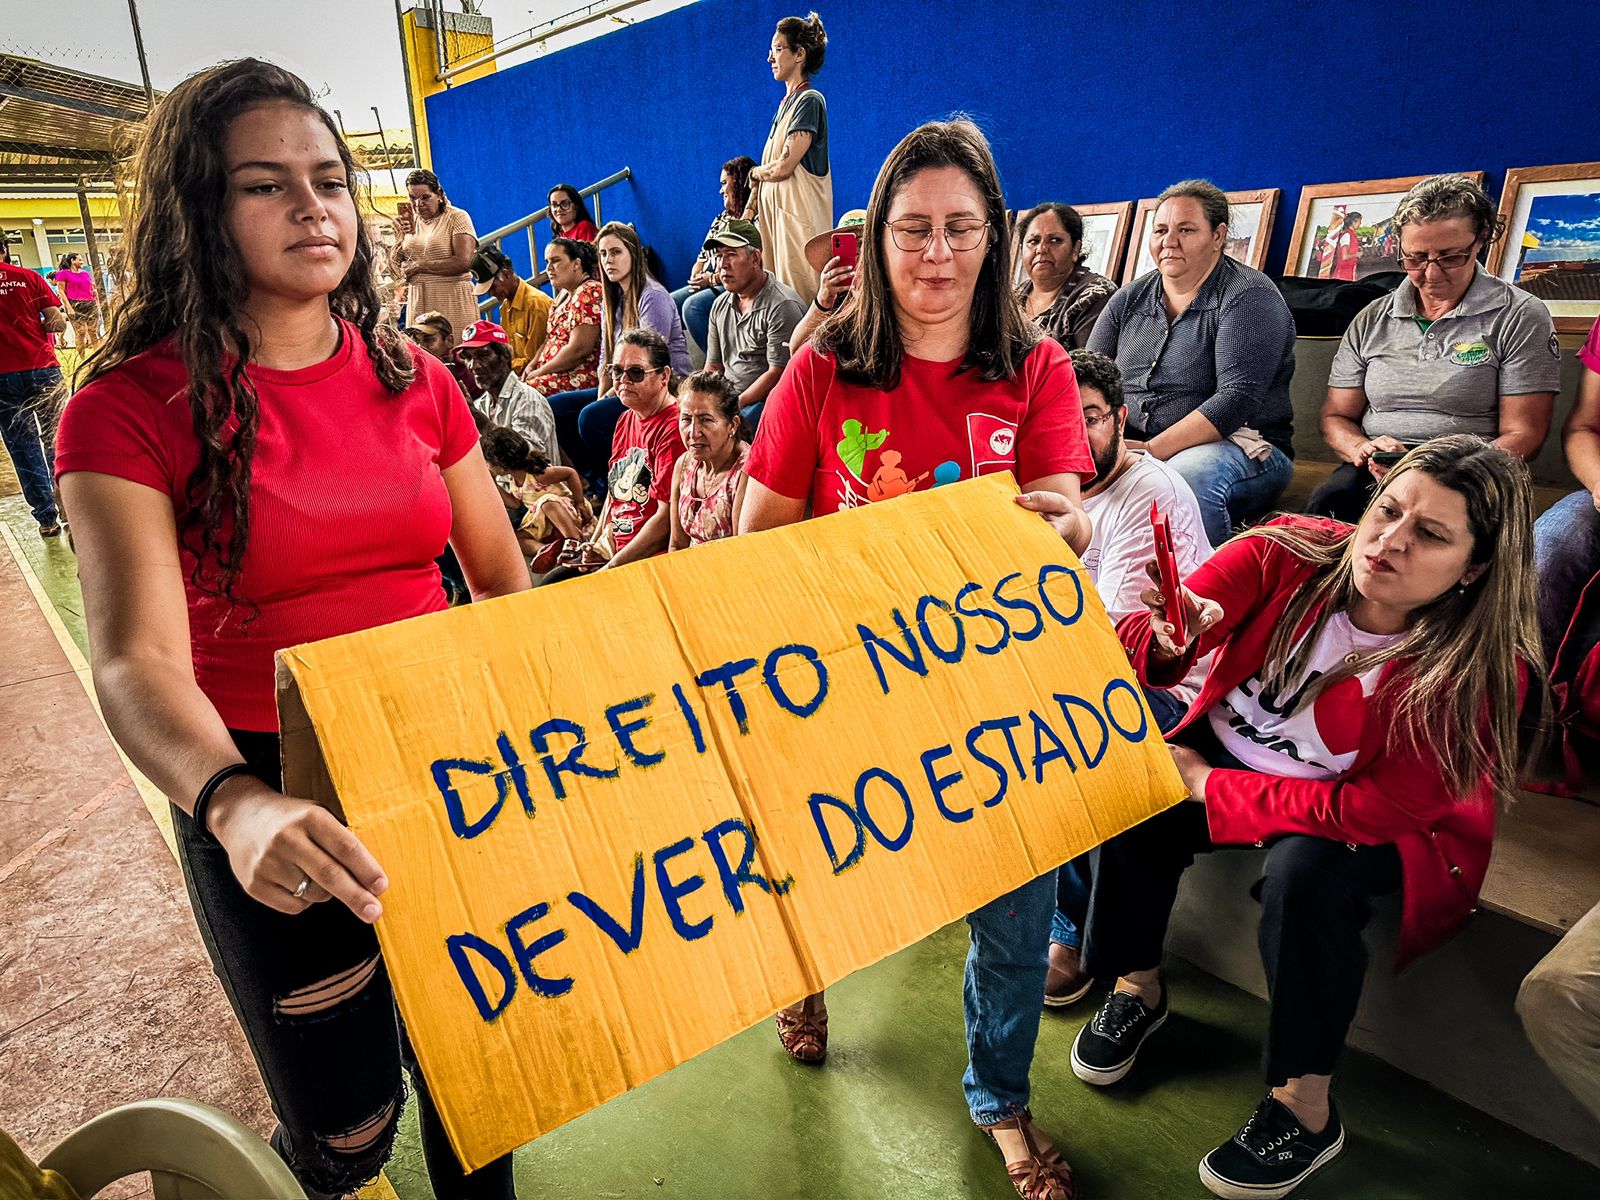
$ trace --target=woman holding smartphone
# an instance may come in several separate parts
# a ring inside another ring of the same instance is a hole
[[[1526,687],[1543,707],[1542,659],[1534,614],[1531,480],[1521,459],[1472,435],[1426,441],[1387,473],[1358,526],[1293,516],[1247,532],[1218,550],[1173,596],[1146,590],[1148,611],[1127,616],[1117,628],[1143,686],[1162,688],[1184,677],[1201,655],[1215,654],[1201,691],[1168,740],[1191,799],[1103,843],[1097,856],[1082,958],[1087,973],[1118,980],[1097,1014],[1078,1034],[1071,1055],[1075,1075],[1096,1087],[1119,1083],[1170,1011],[1159,968],[1179,880],[1196,855],[1226,846],[1262,848],[1260,947],[1272,1002],[1265,1051],[1266,1095],[1238,1133],[1204,1157],[1199,1177],[1215,1195],[1227,1198],[1285,1197],[1341,1151],[1346,1137],[1329,1088],[1361,994],[1367,959],[1362,933],[1375,897],[1402,894],[1397,969],[1449,937],[1469,918],[1488,867],[1497,805],[1514,798],[1518,767],[1518,719]],[[1189,636],[1175,638],[1178,612]]]
[[[1440,175],[1421,180],[1403,197],[1391,222],[1399,237],[1399,260],[1407,276],[1396,290],[1363,308],[1343,336],[1331,370],[1320,426],[1324,439],[1342,461],[1306,503],[1307,513],[1349,521],[1357,520],[1382,479],[1410,447],[1445,433],[1476,433],[1524,459],[1532,459],[1543,446],[1552,420],[1554,394],[1560,387],[1560,354],[1551,316],[1541,300],[1492,276],[1477,263],[1478,255],[1502,234],[1504,224],[1481,186],[1464,175]]]
[[[430,1176],[438,1196],[511,1198],[510,1156],[466,1176],[455,1158],[407,1045],[373,929],[387,882],[382,866],[329,810],[281,791],[273,657],[278,649],[444,609],[436,559],[449,541],[477,598],[526,589],[530,580],[481,454],[468,404],[444,368],[380,323],[369,238],[358,216],[356,163],[303,81],[277,67],[248,58],[205,70],[174,87],[149,118],[135,166],[135,207],[125,243],[131,274],[116,323],[88,365],[61,421],[56,471],[74,529],[96,687],[108,726],[131,760],[171,798],[179,855],[200,931],[254,1054],[280,1124],[271,1141],[311,1195],[343,1195],[377,1175],[390,1151],[404,1100],[402,1061],[414,1079]]]
[[[476,319],[478,310],[470,269],[478,244],[472,220],[464,210],[450,204],[436,174],[420,168],[407,175],[408,201],[402,205],[395,225],[402,236],[398,246],[399,268],[407,284],[407,313],[440,312],[449,319],[457,335]]]

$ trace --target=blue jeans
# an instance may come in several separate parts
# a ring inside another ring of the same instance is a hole
[[[615,429],[625,409],[619,398],[613,394],[594,400],[583,407],[578,417],[578,434],[590,459],[601,464],[599,474],[604,475],[610,461]]]
[[[1534,553],[1538,593],[1537,612],[1541,635],[1548,662],[1552,662],[1571,621],[1582,590],[1600,569],[1600,511],[1596,510],[1592,493],[1580,490],[1565,497],[1539,518],[1534,525]]]
[[[672,297],[679,308],[688,336],[704,351],[708,344],[710,310],[717,296],[722,295],[725,289],[718,284],[709,288],[697,289],[685,287],[673,292]]]
[[[1198,501],[1207,535],[1214,547],[1219,547],[1231,536],[1236,523],[1242,523],[1267,511],[1287,487],[1293,472],[1293,461],[1275,446],[1267,459],[1253,460],[1234,443],[1225,440],[1190,447],[1172,456],[1168,464],[1186,479]]]
[[[579,473],[586,478],[595,478],[598,470],[602,473],[609,458],[609,444],[598,465],[594,463],[580,435],[579,418],[584,407],[597,399],[597,389],[589,388],[547,395],[554,417],[559,446],[568,456]]]
[[[984,1126],[1013,1116],[1029,1102],[1029,1076],[1040,1020],[1047,967],[1049,929],[1054,903],[1056,873],[1052,871],[994,900],[968,916],[971,942],[966,962],[963,993],[969,1063],[962,1082],[973,1121]]]
[[[53,441],[39,421],[38,416],[43,398],[61,382],[59,368],[49,367],[24,371],[0,373],[0,435],[11,458],[25,498],[40,528],[56,525],[60,519],[53,493]]]
[[[1051,922],[1050,942],[1077,949],[1081,945],[1082,931],[1087,915],[1092,884],[1091,851],[1087,851],[1057,869],[1056,909]],[[1169,692],[1161,689],[1144,689],[1144,695],[1159,729],[1165,734],[1175,727],[1187,712],[1187,707]]]

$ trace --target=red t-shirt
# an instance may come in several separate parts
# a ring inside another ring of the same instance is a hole
[[[979,475],[1011,470],[1022,484],[1056,473],[1077,473],[1086,483],[1095,474],[1075,378],[1067,352],[1049,338],[1037,344],[1014,379],[985,383],[975,371],[959,372],[960,361],[934,362],[904,356],[900,386],[892,392],[844,383],[836,377],[834,361],[808,345],[799,351],[768,398],[746,468],[748,475],[782,496],[810,500],[816,516]]]
[[[588,220],[580,220],[571,229],[560,235],[575,240],[593,242],[597,240],[597,229],[593,222]]]
[[[44,329],[40,316],[46,308],[59,307],[63,303],[47,282],[37,272],[0,262],[0,375],[58,366],[51,335]]]
[[[259,398],[260,419],[250,485],[250,535],[235,593],[260,607],[252,621],[250,609],[201,592],[190,579],[196,559],[186,548],[181,555],[196,679],[229,728],[276,731],[274,656],[276,650],[437,611],[446,605],[435,560],[445,548],[453,517],[441,471],[470,453],[478,438],[466,400],[443,365],[423,352],[412,352],[418,370],[412,387],[395,396],[380,383],[355,327],[341,320],[341,344],[328,361],[298,370],[247,369]],[[188,511],[187,482],[199,460],[199,445],[191,424],[185,368],[169,341],[79,390],[66,405],[57,441],[56,474],[89,470],[134,481],[170,496],[181,530]]]
[[[615,429],[608,478],[610,498],[610,522],[615,550],[622,550],[660,506],[670,502],[672,480],[676,462],[686,450],[678,428],[679,414],[675,400],[653,416],[641,419],[632,409],[625,409]]]

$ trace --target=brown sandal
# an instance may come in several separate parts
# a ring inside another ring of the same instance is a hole
[[[1036,1127],[1027,1109],[1015,1116],[980,1128],[999,1146],[995,1131],[1001,1129],[1011,1129],[1020,1133],[1029,1156],[1019,1160],[1006,1162],[1005,1167],[1016,1191],[1023,1200],[1075,1200],[1076,1193],[1070,1166],[1045,1134]]]
[[[780,1040],[785,1050],[795,1061],[810,1065],[820,1064],[826,1058],[828,1017],[823,995],[819,993],[804,998],[800,1003],[781,1010],[774,1016]]]

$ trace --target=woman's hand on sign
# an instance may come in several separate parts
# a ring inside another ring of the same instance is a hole
[[[228,853],[231,868],[248,895],[271,908],[292,915],[329,898],[342,902],[363,921],[372,924],[383,912],[377,897],[389,886],[381,866],[355,835],[328,810],[308,800],[285,796],[257,781],[241,777],[223,784],[208,811],[209,828]],[[294,895],[303,880],[309,881],[299,896]]]
[[[1168,748],[1182,780],[1189,791],[1189,799],[1193,801],[1204,802],[1206,798],[1206,786],[1209,775],[1213,769],[1200,754],[1187,746],[1176,744],[1169,744]]]
[[[1160,654],[1168,658],[1178,657],[1203,632],[1221,620],[1224,611],[1217,602],[1197,595],[1180,585],[1182,610],[1186,617],[1185,626],[1188,635],[1184,641],[1184,650],[1179,649],[1175,640],[1176,628],[1168,613],[1167,598],[1159,591],[1160,573],[1154,561],[1146,564],[1146,572],[1157,586],[1145,589],[1139,597],[1152,614],[1151,629]]]
[[[1092,534],[1091,521],[1081,502],[1060,492],[1040,489],[1021,493],[1014,498],[1020,507],[1039,514],[1066,541],[1080,553],[1086,550]]]

